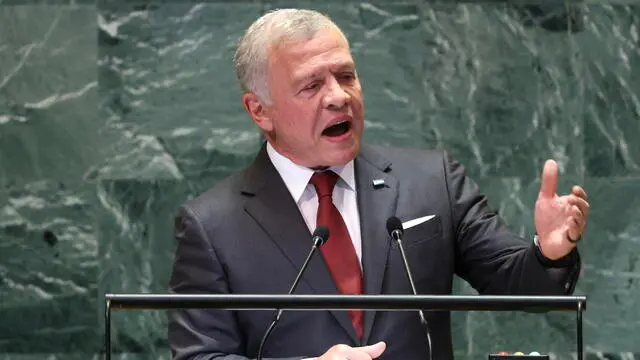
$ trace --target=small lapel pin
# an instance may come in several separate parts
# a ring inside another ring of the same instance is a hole
[[[376,189],[383,187],[385,183],[383,179],[374,179],[372,182],[373,187]]]

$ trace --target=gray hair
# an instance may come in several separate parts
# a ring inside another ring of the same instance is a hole
[[[269,51],[284,41],[289,40],[307,40],[311,38],[320,30],[333,27],[339,29],[328,16],[312,10],[296,9],[281,9],[268,12],[255,21],[246,31],[240,40],[234,58],[235,71],[243,92],[250,92],[255,94],[262,102],[271,103],[267,78],[268,56]]]

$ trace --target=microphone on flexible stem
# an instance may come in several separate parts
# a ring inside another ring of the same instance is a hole
[[[404,231],[402,223],[397,217],[393,216],[387,220],[386,225],[387,230],[393,240],[397,242],[408,278],[413,294],[413,295],[417,295],[415,284],[413,280],[412,274],[402,243],[402,236]],[[422,309],[418,310],[419,318],[423,328],[428,344],[429,355],[428,359],[432,359],[432,344],[429,327],[426,318]]]
[[[312,235],[312,239],[313,245],[306,259],[296,277],[288,293],[290,295],[294,292],[298,284],[312,257],[320,246],[326,243],[329,237],[329,228],[323,225],[316,228]],[[274,319],[265,333],[261,341],[257,357],[257,360],[261,360],[265,343],[283,313],[283,309],[278,309]]]

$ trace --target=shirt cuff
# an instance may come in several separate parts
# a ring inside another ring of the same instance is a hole
[[[578,261],[578,256],[579,258],[577,247],[576,247],[568,254],[561,258],[554,260],[548,258],[543,254],[539,244],[539,239],[537,233],[534,237],[535,251],[536,256],[539,262],[546,268],[566,268],[574,266]]]

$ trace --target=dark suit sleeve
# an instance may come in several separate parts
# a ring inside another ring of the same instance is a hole
[[[450,204],[453,233],[456,240],[456,273],[468,282],[481,294],[546,295],[561,295],[573,292],[580,268],[580,259],[577,249],[560,261],[546,261],[534,244],[532,239],[526,240],[517,236],[508,229],[497,214],[489,209],[486,196],[480,193],[477,185],[465,173],[464,167],[444,153],[444,164],[448,195]]]
[[[244,355],[244,342],[242,330],[233,311],[212,309],[178,309],[169,311],[168,338],[174,360],[194,360],[215,359],[236,360],[247,359]],[[182,206],[177,213],[175,224],[175,235],[177,246],[170,282],[170,292],[180,294],[229,294],[229,287],[225,273],[196,213],[187,206]]]

